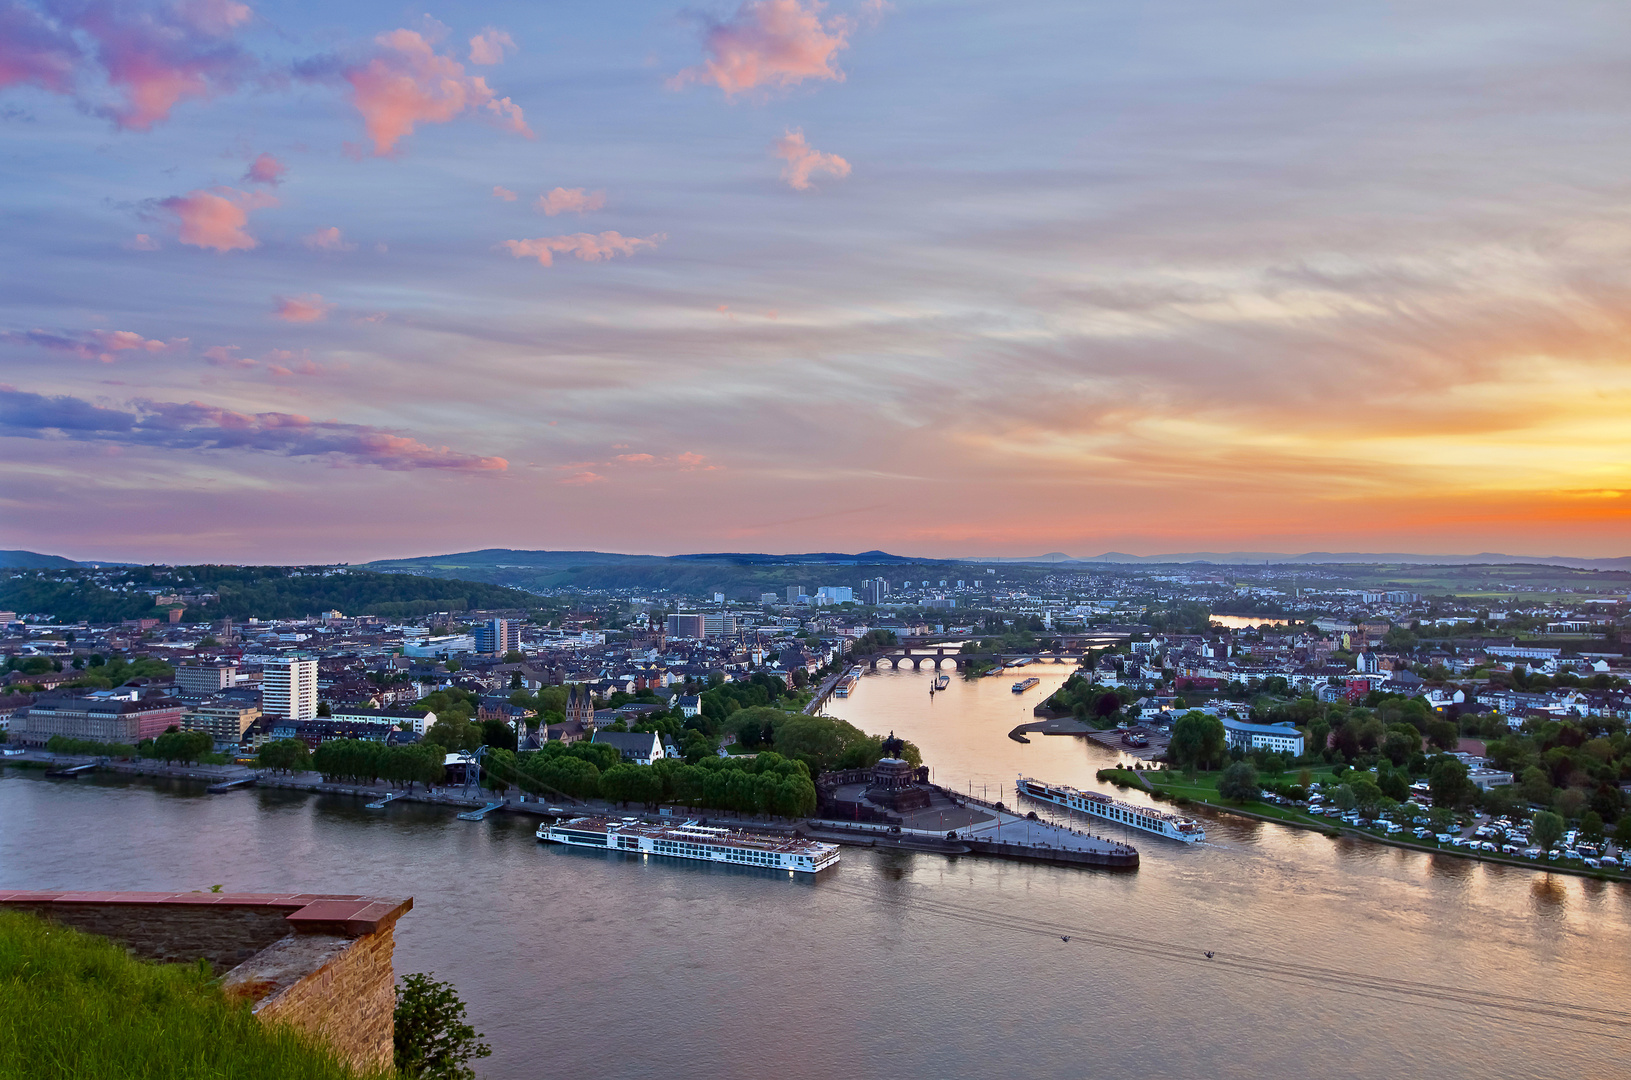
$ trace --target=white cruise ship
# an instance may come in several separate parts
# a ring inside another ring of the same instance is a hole
[[[1022,776],[1017,785],[1020,794],[1186,843],[1195,843],[1205,839],[1204,829],[1198,821],[1163,812],[1154,808],[1120,802],[1103,793],[1081,791],[1067,786],[1050,784]]]
[[[574,846],[624,851],[815,874],[839,862],[839,846],[795,837],[776,837],[700,825],[693,821],[677,824],[648,824],[633,818],[582,817],[540,826],[536,833],[537,839]]]

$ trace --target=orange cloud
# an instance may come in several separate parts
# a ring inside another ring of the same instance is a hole
[[[844,74],[835,64],[837,53],[847,47],[851,23],[840,16],[823,23],[820,14],[825,5],[817,0],[746,0],[727,21],[709,21],[702,44],[707,57],[701,65],[682,70],[669,81],[671,89],[694,83],[717,85],[728,97],[760,87],[787,88],[809,79],[843,81]]]
[[[591,471],[582,471],[563,478],[557,482],[567,485],[585,485],[604,481],[604,477]]]
[[[572,254],[583,261],[597,261],[610,259],[617,255],[631,255],[643,247],[654,247],[667,236],[659,233],[648,238],[626,237],[615,231],[608,231],[597,234],[580,233],[553,237],[503,241],[503,245],[515,258],[536,257],[542,266],[552,266],[555,252]]]
[[[492,191],[494,197],[507,201],[516,201],[517,197],[517,193],[504,187],[495,185]]]
[[[583,188],[566,189],[558,187],[540,196],[534,207],[540,210],[547,216],[553,216],[565,212],[585,213],[603,208],[606,202],[604,192],[598,191],[587,194]]]
[[[308,293],[290,297],[273,297],[278,303],[273,315],[284,321],[296,323],[308,323],[324,320],[335,305],[324,300],[320,294]]]
[[[345,242],[341,231],[338,227],[331,227],[321,228],[304,237],[302,243],[311,250],[334,251],[356,251],[357,244]]]
[[[252,162],[243,179],[247,183],[261,183],[275,186],[279,184],[287,171],[287,167],[270,154],[262,151]]]
[[[249,211],[279,205],[278,200],[270,194],[245,192],[227,187],[218,187],[210,191],[200,190],[161,201],[158,205],[175,216],[178,223],[178,238],[183,244],[214,249],[221,252],[254,249],[259,242],[247,232]]]
[[[808,145],[801,128],[787,133],[773,144],[773,154],[787,161],[780,176],[794,189],[802,191],[810,188],[810,177],[813,172],[827,173],[839,178],[847,177],[851,171],[851,165],[839,155],[816,151]]]
[[[346,70],[343,75],[353,88],[353,102],[362,116],[377,156],[387,155],[421,123],[444,123],[473,108],[488,110],[505,129],[531,137],[521,109],[507,97],[499,99],[480,76],[467,76],[462,65],[450,57],[439,55],[420,33],[403,28],[376,36],[379,53],[362,66]]]
[[[481,65],[496,65],[502,63],[506,50],[514,51],[517,46],[508,32],[489,27],[481,33],[471,38],[469,42],[470,47],[469,58],[471,63]]]

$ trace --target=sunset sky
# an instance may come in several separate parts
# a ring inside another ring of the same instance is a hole
[[[1214,550],[1484,552],[1604,556],[1631,554],[1631,5],[1595,2],[860,2],[331,4],[179,0],[0,0],[0,545],[89,558],[232,562],[355,561],[494,546],[648,552],[883,550],[933,556]]]

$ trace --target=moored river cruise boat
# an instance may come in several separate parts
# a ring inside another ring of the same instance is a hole
[[[582,817],[542,825],[535,834],[539,840],[579,847],[596,848],[815,874],[839,862],[839,846],[795,837],[767,836],[701,825],[693,821],[673,824],[650,824],[631,818]]]
[[[1120,802],[1103,793],[1081,791],[1064,785],[1055,785],[1021,776],[1018,783],[1018,792],[1022,795],[1186,843],[1195,843],[1205,839],[1204,828],[1198,821],[1163,812],[1155,808]]]

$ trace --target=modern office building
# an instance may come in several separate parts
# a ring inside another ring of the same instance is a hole
[[[267,662],[264,666],[262,685],[262,712],[267,715],[294,721],[316,719],[318,704],[318,660],[302,656],[289,656]]]
[[[681,612],[668,615],[666,622],[667,637],[674,638],[702,639],[705,635],[705,616],[700,613],[687,613]]]
[[[801,585],[790,585],[786,587],[786,602],[790,604],[795,604],[800,603],[805,594],[805,587]]]
[[[881,577],[876,579],[868,579],[863,586],[863,599],[867,604],[875,606],[881,604],[888,597],[890,590],[889,582]]]
[[[501,656],[517,648],[519,636],[518,629],[505,619],[493,618],[477,625],[474,629],[474,643],[476,652]]]
[[[235,665],[219,664],[215,665],[181,665],[176,669],[175,684],[179,693],[186,698],[204,698],[232,688],[236,684],[237,669]]]
[[[190,708],[182,717],[183,730],[208,732],[219,749],[239,745],[250,726],[261,716],[261,706],[244,701],[222,700],[201,703]]]
[[[704,637],[712,637],[731,636],[735,634],[737,627],[737,616],[730,612],[708,612],[702,616]]]

